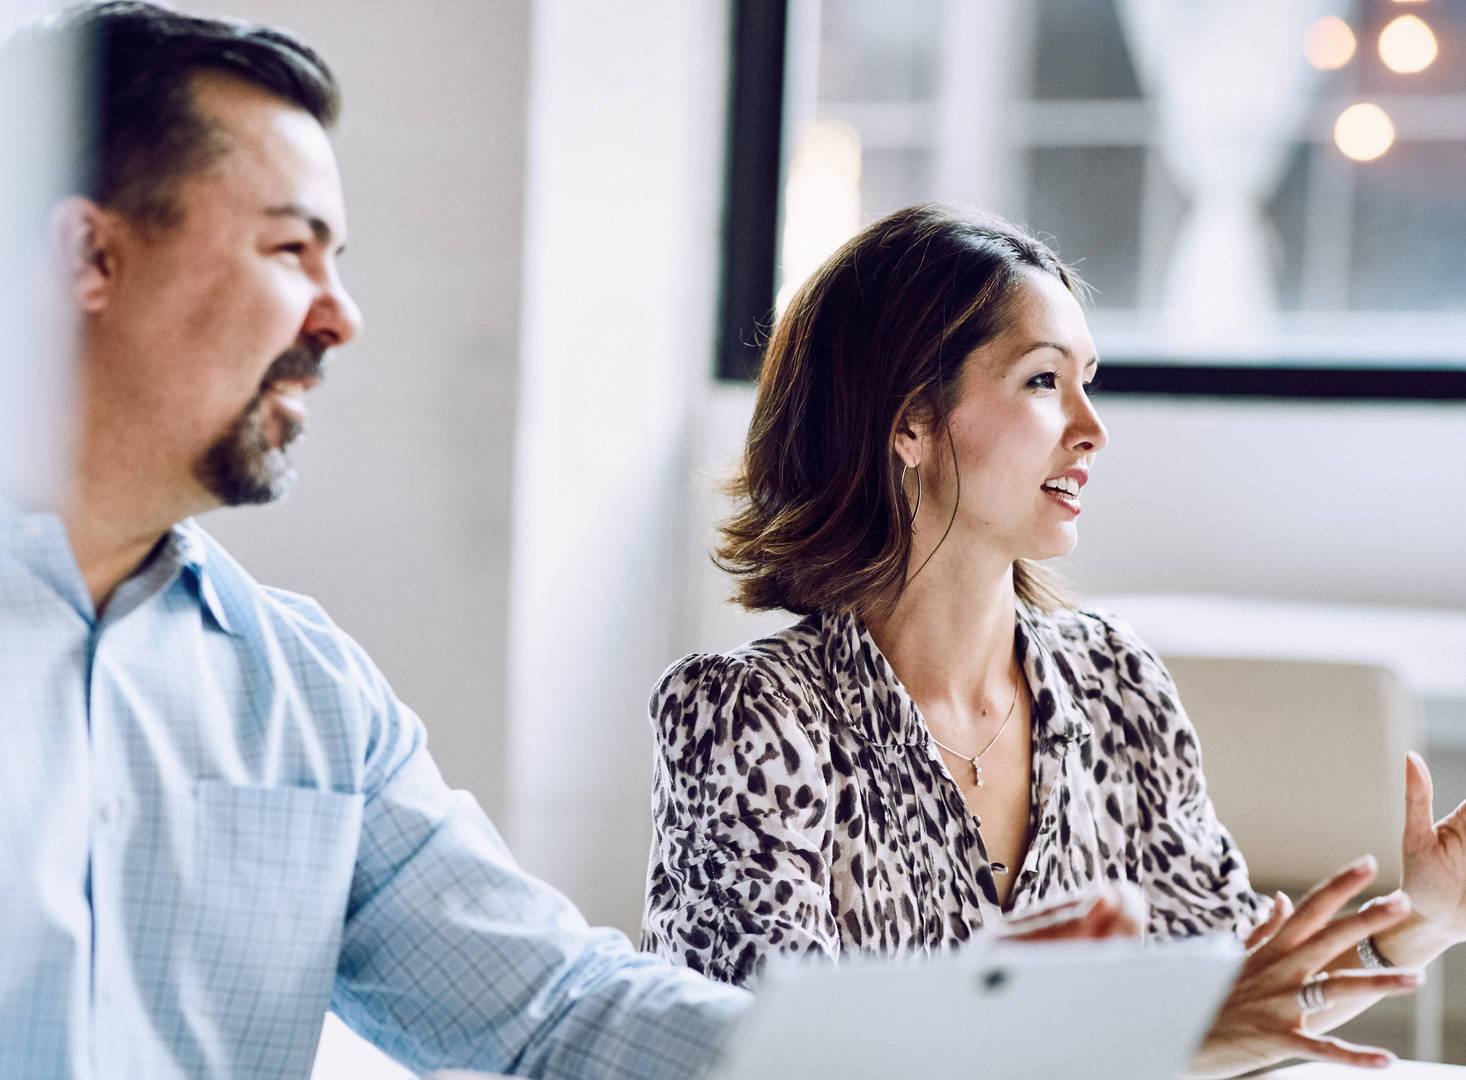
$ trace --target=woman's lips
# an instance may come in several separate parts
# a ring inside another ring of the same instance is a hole
[[[1047,497],[1073,515],[1078,516],[1081,512],[1081,503],[1078,497],[1073,497],[1050,488],[1046,487],[1042,489]]]

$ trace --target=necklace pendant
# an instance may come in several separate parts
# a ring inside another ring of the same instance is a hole
[[[972,761],[974,772],[974,778],[976,786],[980,788],[984,787],[983,775],[982,768],[975,757]]]

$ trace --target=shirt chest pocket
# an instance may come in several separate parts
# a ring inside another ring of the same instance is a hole
[[[303,1047],[307,1066],[333,985],[362,820],[362,796],[307,788],[238,786],[220,781],[200,781],[195,785],[193,843],[188,885],[191,956],[187,962],[211,1024],[228,1029],[232,1046],[296,1044]]]

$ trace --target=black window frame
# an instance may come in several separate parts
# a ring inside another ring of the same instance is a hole
[[[774,313],[781,200],[789,0],[731,0],[730,64],[723,225],[715,373],[718,380],[737,383],[755,380]],[[1239,360],[1219,356],[1200,361],[1106,354],[1099,384],[1105,395],[1172,396],[1224,399],[1395,401],[1466,402],[1466,367],[1441,356],[1405,364],[1387,360],[1341,363],[1319,358],[1316,362]]]

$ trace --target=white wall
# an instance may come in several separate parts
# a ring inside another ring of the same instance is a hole
[[[632,929],[639,923],[649,830],[650,741],[645,709],[649,690],[673,653],[680,589],[687,428],[706,382],[716,277],[722,158],[726,10],[722,1],[646,0],[630,5],[543,0],[535,5],[527,203],[523,371],[519,404],[510,649],[513,802],[507,831],[521,861],[568,891],[592,918]]]
[[[1100,455],[1086,497],[1080,544],[1066,568],[1084,591],[1191,591],[1466,609],[1466,501],[1456,497],[1450,479],[1452,465],[1466,453],[1466,404],[1259,403],[1103,397],[1096,398],[1112,439]]]

